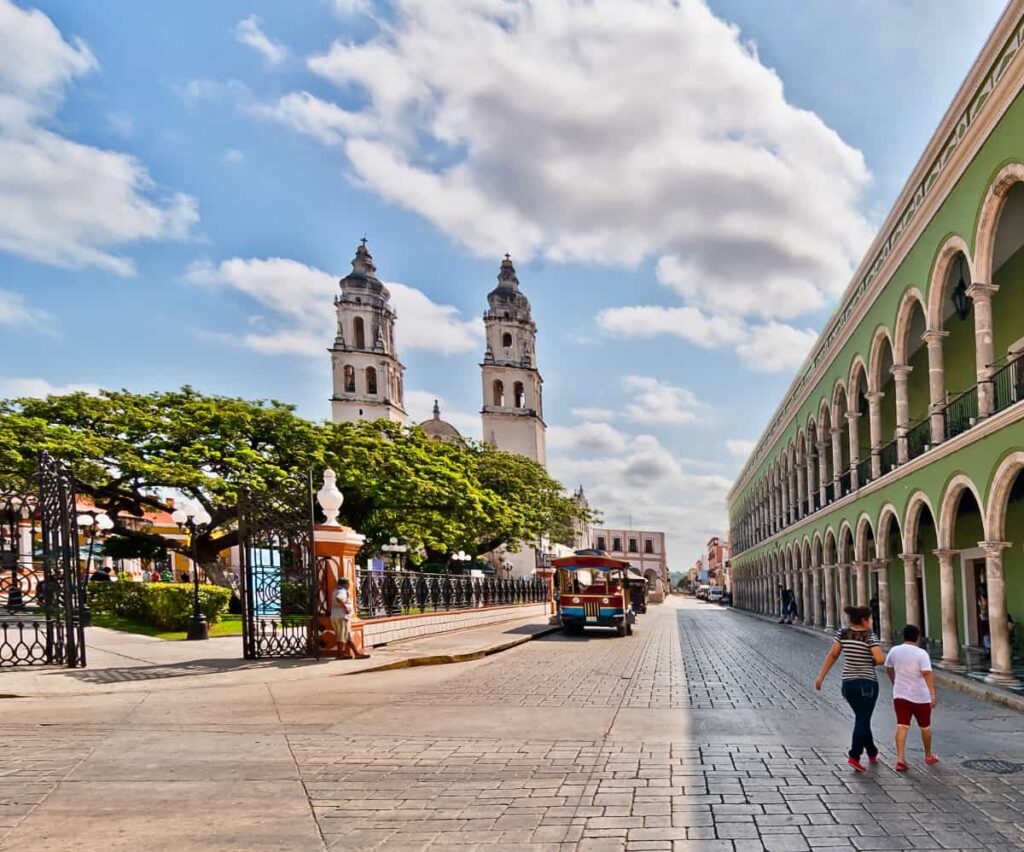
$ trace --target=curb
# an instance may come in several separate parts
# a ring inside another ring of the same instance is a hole
[[[561,626],[551,626],[530,635],[518,637],[503,643],[492,645],[480,650],[457,654],[424,656],[395,661],[365,668],[358,671],[344,673],[337,676],[355,676],[364,674],[424,666],[443,665],[478,660],[518,646],[561,630]]]
[[[933,677],[937,683],[975,698],[1020,712],[1024,712],[1024,697],[995,686],[991,686],[937,667],[933,667]],[[823,630],[793,624],[786,626],[792,630],[827,641],[832,637]],[[733,611],[767,623],[777,623],[774,617],[735,608]]]

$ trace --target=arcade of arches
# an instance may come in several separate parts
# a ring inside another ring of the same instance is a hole
[[[738,606],[769,614],[779,613],[779,585],[794,590],[804,623],[826,629],[838,627],[846,604],[875,602],[879,635],[890,642],[907,622],[922,626],[934,653],[950,668],[983,659],[993,680],[1013,681],[1015,661],[1024,649],[1016,624],[1024,622],[1024,328],[1024,53],[1018,50],[995,84],[978,65],[957,97],[979,105],[972,123],[958,127],[951,112],[931,144],[955,137],[961,144],[918,166],[887,225],[885,249],[863,266],[873,272],[853,284],[737,481],[729,499],[734,597]],[[982,101],[970,101],[987,83],[992,86]]]

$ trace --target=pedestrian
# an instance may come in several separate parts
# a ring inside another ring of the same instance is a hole
[[[871,611],[873,621],[876,631],[880,629],[881,625],[880,612],[880,603],[877,595],[873,595],[869,602],[869,607]],[[886,637],[887,641],[892,637]]]
[[[905,772],[908,768],[905,757],[906,742],[912,718],[917,721],[925,754],[925,764],[932,765],[939,761],[932,751],[931,715],[936,703],[936,694],[930,658],[926,651],[920,647],[920,629],[915,625],[906,625],[903,631],[903,643],[892,648],[885,660],[886,673],[893,685],[893,698],[897,724],[895,739],[897,755],[894,769],[898,772]]]
[[[337,659],[366,659],[369,655],[359,653],[353,641],[350,629],[350,619],[352,606],[349,588],[349,579],[345,577],[340,577],[333,595],[330,619],[335,634]]]
[[[820,691],[825,678],[839,657],[843,654],[842,695],[854,712],[855,720],[847,763],[859,773],[867,769],[860,761],[865,750],[872,765],[878,761],[878,750],[874,743],[871,728],[871,719],[878,695],[876,667],[884,663],[885,658],[877,638],[872,631],[873,623],[870,608],[863,606],[850,606],[845,608],[849,626],[838,631],[815,684],[816,690]]]
[[[783,602],[783,616],[782,623],[792,624],[794,615],[795,603],[795,599],[792,590],[788,588],[783,588],[782,594]]]

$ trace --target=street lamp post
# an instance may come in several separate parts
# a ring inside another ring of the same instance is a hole
[[[403,544],[399,544],[398,539],[392,535],[389,540],[389,544],[383,546],[382,551],[386,553],[393,554],[392,559],[398,559],[399,570],[403,570],[404,566],[403,563],[404,555],[408,550],[408,545]]]
[[[507,559],[503,559],[501,567],[505,574],[505,579],[510,579],[513,570],[513,566],[511,562]]]
[[[191,556],[193,564],[193,613],[189,623],[187,640],[204,640],[209,638],[209,627],[205,614],[201,611],[199,588],[199,564],[196,538],[200,528],[207,528],[213,519],[202,505],[194,501],[188,501],[171,515],[178,529],[189,532]]]
[[[451,560],[456,562],[460,573],[464,572],[465,569],[472,560],[474,558],[465,552],[465,551],[461,550],[451,556]]]
[[[83,626],[89,626],[91,622],[91,613],[88,603],[87,587],[91,576],[95,541],[98,533],[104,533],[113,528],[114,523],[105,512],[96,513],[82,513],[77,516],[78,528],[88,530],[89,536],[87,561],[83,580],[80,584],[79,595],[79,604]]]

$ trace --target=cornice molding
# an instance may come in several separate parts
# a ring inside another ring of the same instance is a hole
[[[1024,85],[1024,0],[1011,0],[953,101],[856,272],[841,301],[790,386],[728,496],[729,501],[743,489],[787,426],[794,411],[802,406],[840,350],[845,345],[970,163]]]

